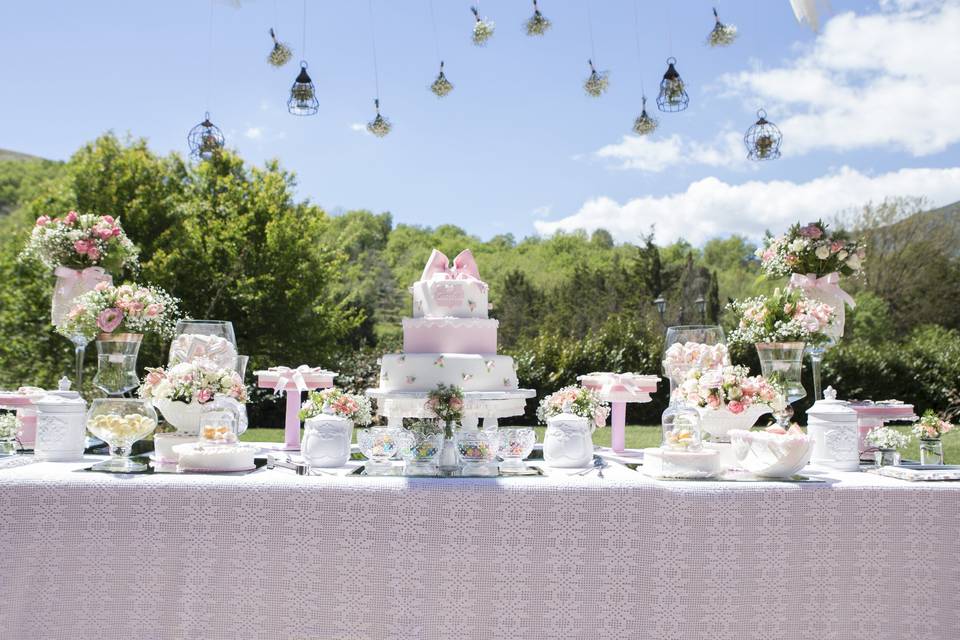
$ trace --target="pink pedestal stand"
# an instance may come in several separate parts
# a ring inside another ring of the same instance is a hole
[[[254,372],[258,379],[258,387],[272,389],[286,395],[286,402],[284,432],[284,443],[265,447],[276,450],[295,451],[300,450],[300,428],[299,411],[301,406],[303,392],[312,390],[329,388],[333,386],[333,380],[337,373],[317,369],[308,371],[302,371],[299,379],[291,378],[297,370],[284,372],[278,371],[260,371]],[[287,381],[278,390],[278,383],[282,380]]]
[[[658,376],[623,373],[598,372],[577,377],[582,385],[597,392],[602,399],[611,403],[611,448],[614,453],[621,454],[629,454],[625,446],[625,424],[626,406],[627,402],[638,403],[651,402],[650,393],[655,392],[659,381]]]
[[[0,392],[0,408],[16,410],[21,426],[17,434],[17,439],[22,447],[26,449],[32,449],[35,445],[37,421],[37,414],[30,394],[18,392]],[[42,396],[43,392],[32,394],[35,398]]]
[[[859,437],[859,450],[861,455],[873,450],[865,441],[867,434],[875,428],[881,427],[890,422],[915,422],[918,418],[914,412],[914,405],[891,401],[875,403],[868,401],[859,402],[854,401],[849,404],[857,413]]]

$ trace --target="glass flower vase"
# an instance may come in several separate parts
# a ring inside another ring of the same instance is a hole
[[[807,396],[801,380],[803,358],[806,346],[805,342],[786,342],[784,343],[759,343],[755,345],[760,361],[763,376],[777,389],[779,397],[772,405],[772,411],[779,425],[786,430],[789,426],[790,419],[793,415],[791,404]]]
[[[112,285],[112,276],[101,267],[89,267],[85,269],[76,269],[64,266],[60,266],[55,269],[54,273],[56,280],[51,300],[51,322],[55,326],[62,324],[74,301],[77,297],[92,290],[102,281]],[[83,362],[86,348],[90,341],[87,337],[80,335],[68,337],[74,346],[75,360],[75,372],[74,389],[82,393]]]
[[[94,385],[108,396],[113,397],[119,397],[137,388],[140,384],[136,369],[139,350],[142,340],[143,334],[127,333],[117,334],[99,334],[96,343],[98,358],[98,365],[97,372],[93,380]]]
[[[887,466],[892,466],[899,465],[901,461],[901,455],[899,451],[895,449],[879,449],[874,452],[874,459],[876,467]]]
[[[920,438],[919,442],[920,464],[925,465],[944,465],[944,460],[943,444],[941,439],[928,439]]]

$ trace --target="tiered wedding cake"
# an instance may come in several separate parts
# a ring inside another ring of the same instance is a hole
[[[380,379],[380,391],[431,391],[441,384],[460,386],[465,392],[502,391],[517,390],[519,385],[512,357],[497,355],[498,320],[488,318],[488,286],[480,278],[476,263],[470,250],[463,251],[450,263],[444,254],[434,249],[420,279],[412,288],[414,306],[413,317],[403,319],[403,353],[383,355]]]

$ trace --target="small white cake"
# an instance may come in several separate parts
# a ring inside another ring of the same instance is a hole
[[[178,460],[178,455],[174,449],[178,445],[194,443],[198,440],[198,436],[176,432],[174,433],[158,433],[154,434],[154,456],[156,461],[162,463],[176,463]]]
[[[198,442],[173,446],[174,453],[178,456],[178,467],[180,471],[221,472],[230,472],[251,470],[255,468],[254,457],[259,449],[254,446],[239,443],[235,434],[222,427],[203,427],[202,432],[204,437]]]
[[[694,451],[673,450],[660,448],[645,448],[643,452],[643,459],[642,472],[647,475],[656,478],[700,479],[717,477],[722,472],[720,453],[714,449],[705,449]]]

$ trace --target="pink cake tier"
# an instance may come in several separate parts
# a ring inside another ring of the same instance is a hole
[[[418,281],[412,286],[413,302],[413,314],[415,318],[434,317],[487,318],[489,308],[487,283],[472,278],[471,280],[438,280]]]
[[[499,323],[496,319],[447,317],[445,318],[404,318],[402,322],[403,326],[403,351],[408,354],[435,353],[454,353],[495,354],[497,350],[497,330]]]

